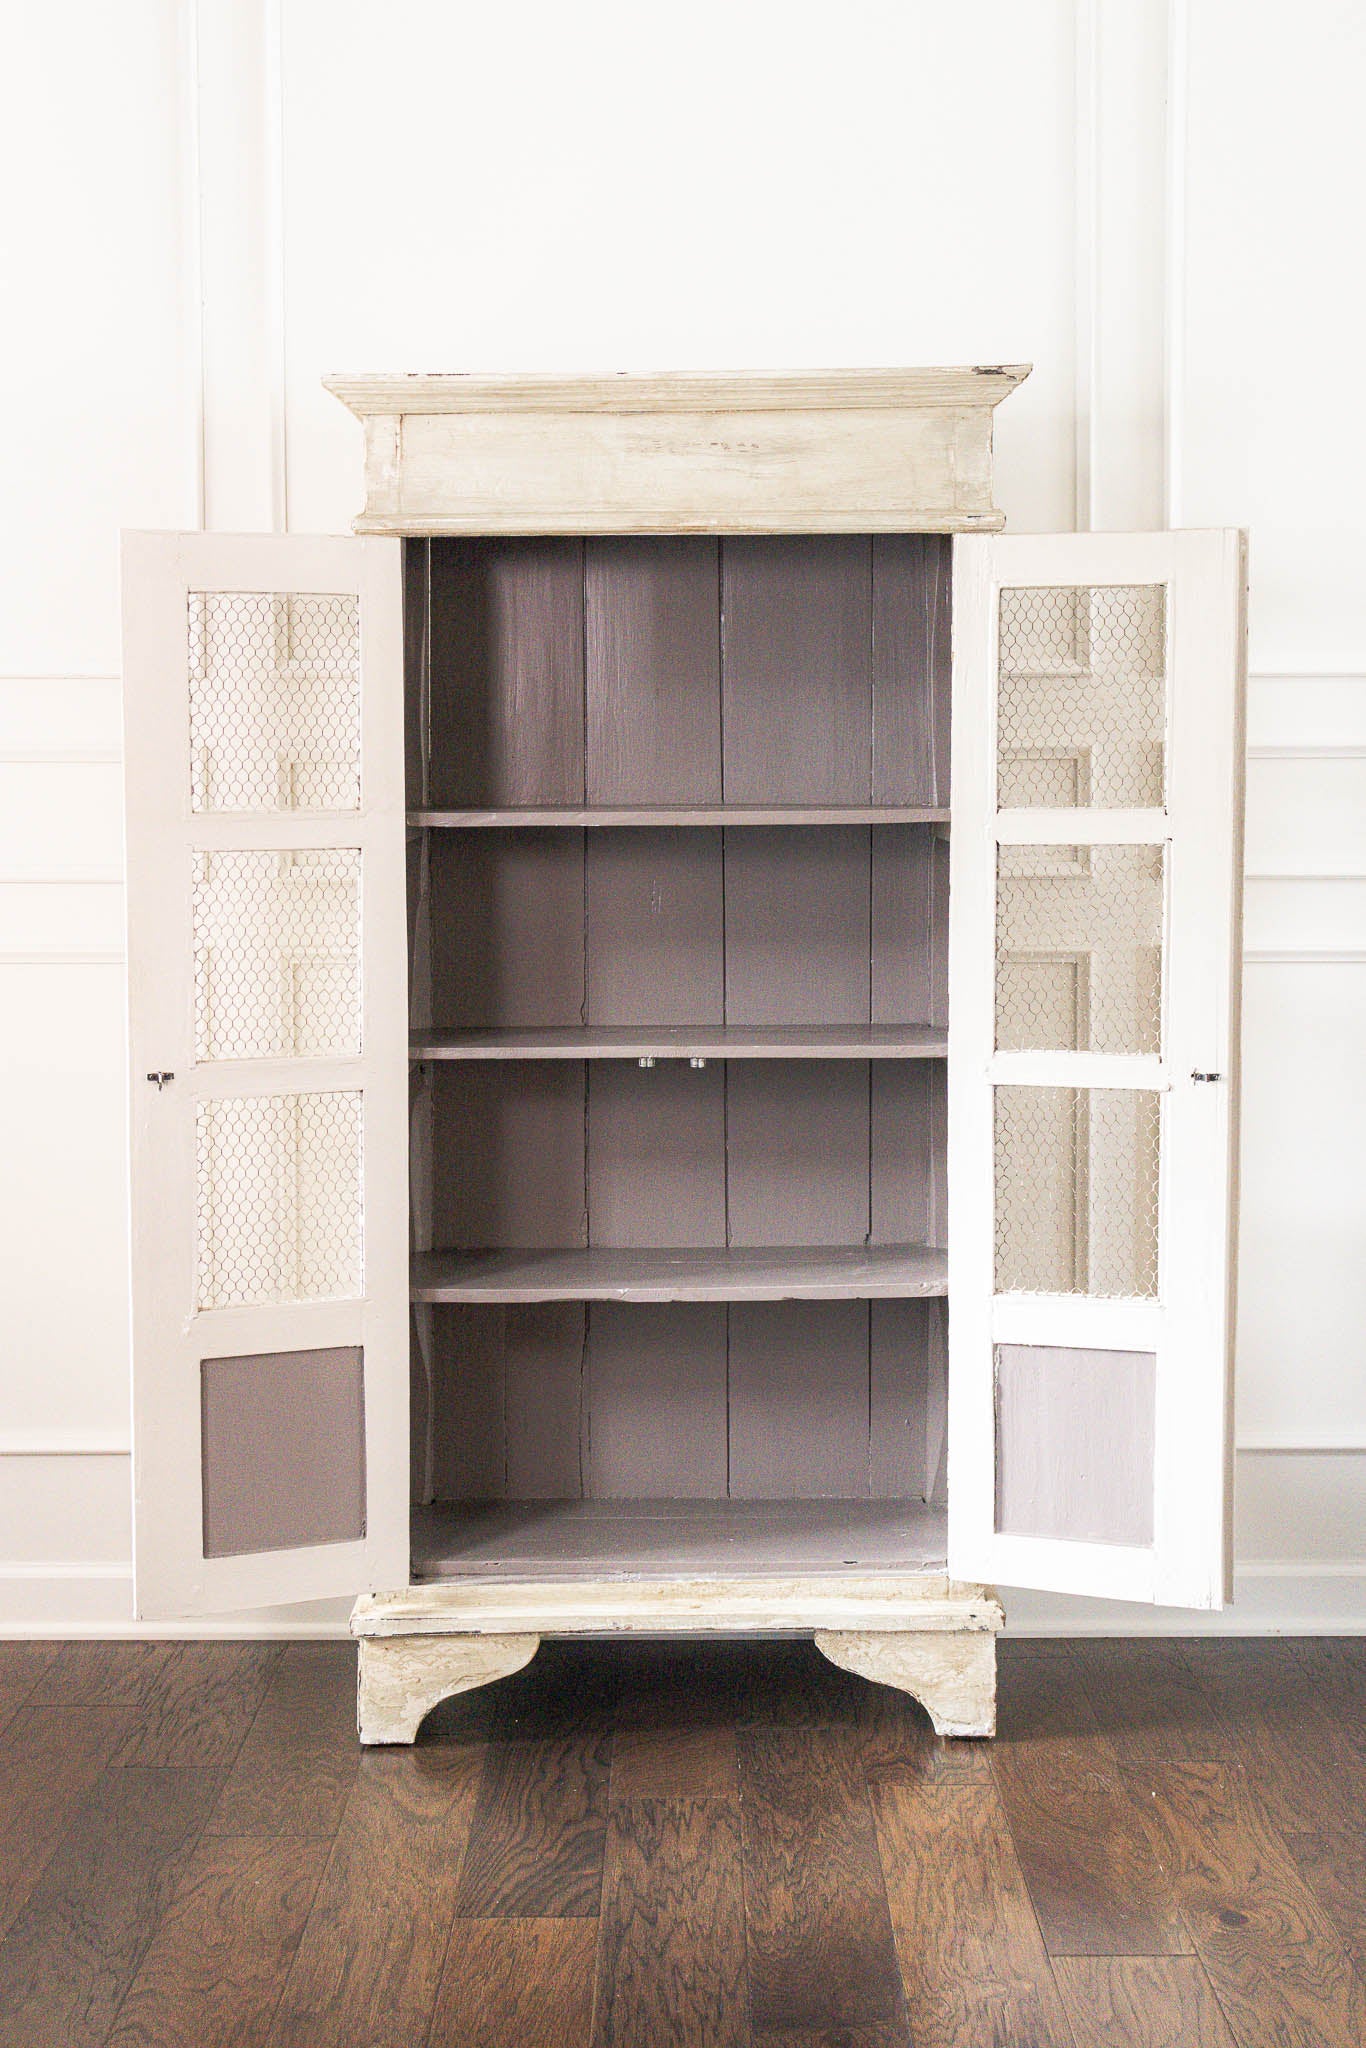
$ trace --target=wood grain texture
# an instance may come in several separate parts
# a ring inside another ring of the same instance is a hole
[[[951,541],[946,535],[874,535],[871,545],[873,725],[873,800],[947,802],[951,658]]]
[[[430,605],[432,724],[432,799],[437,805],[569,803],[584,796],[583,548],[577,540],[520,538],[511,541],[433,542],[430,552]]]
[[[721,548],[723,608],[722,657],[725,793],[728,801],[869,802],[871,798],[872,726],[870,570],[869,542],[863,538],[775,538],[724,539]]]
[[[1091,2048],[1241,2048],[1228,2025],[1202,1965],[1196,1957],[1067,1957],[1056,1958],[1053,1970],[1076,2038]]]
[[[0,1936],[13,1923],[60,1842],[76,1810],[99,1781],[126,1736],[131,1721],[128,1709],[36,1705],[20,1708],[0,1739]]]
[[[593,2037],[595,2048],[632,2048],[644,2042],[687,2048],[704,2041],[711,2048],[747,2048],[745,1909],[741,1872],[740,1825],[735,1803],[724,1800],[633,1799],[613,1808],[609,1829],[598,1969],[599,1987]]]
[[[489,1749],[458,1894],[457,1910],[461,1918],[568,1918],[596,1916],[600,1903],[611,1750],[611,1735],[502,1742]]]
[[[902,1994],[867,1788],[845,1745],[818,1729],[749,1728],[740,1735],[740,1757],[751,2012],[755,2028],[832,2028],[899,2021],[902,2016]]]
[[[598,1925],[588,1919],[457,1919],[453,1923],[428,2043],[430,2048],[527,2048],[590,2048]]]
[[[269,2048],[408,2048],[423,2036],[435,2002],[465,1842],[483,1761],[480,1744],[460,1742],[400,1751],[371,1751],[364,1756],[269,2034]]]
[[[1302,1879],[1288,1851],[1260,1807],[1257,1790],[1241,1765],[1190,1761],[1124,1767],[1137,1806],[1147,1820],[1157,1850],[1169,1871],[1191,1937],[1236,2039],[1253,2043],[1311,2043],[1320,2048],[1347,2048],[1366,2039],[1366,1983],[1355,1970],[1343,1940]]]
[[[331,1837],[337,1830],[358,1766],[352,1692],[355,1651],[351,1643],[303,1642],[286,1645],[274,1669],[262,1703],[226,1781],[206,1831],[211,1835]]]
[[[683,1644],[622,1645],[609,1794],[613,1803],[633,1799],[737,1799],[739,1791],[735,1720],[748,1644],[707,1641]]]
[[[110,1769],[83,1802],[0,1946],[0,2006],[18,2048],[96,2048],[105,2038],[221,1788],[221,1771],[190,1768],[133,1768]]]
[[[588,540],[585,551],[587,793],[588,803],[715,803],[721,800],[719,543],[709,539],[615,539]]]
[[[1190,1945],[1164,1863],[1154,1853],[1120,1775],[1118,1763],[1064,1664],[1040,1644],[1007,1645],[1003,1654],[997,1742],[990,1763],[1049,1954],[1188,1954]]]
[[[1190,1668],[1179,1642],[1161,1639],[1114,1639],[1086,1638],[1067,1645],[1066,1656],[1095,1718],[1095,1725],[1120,1760],[1128,1762],[1230,1757],[1236,1754],[1236,1740]]]
[[[231,1765],[261,1704],[282,1649],[278,1643],[217,1642],[173,1645],[178,1655],[168,1660],[140,1703],[132,1726],[116,1758],[119,1764],[172,1765]]]
[[[191,1856],[107,2036],[109,2048],[213,2048],[229,2042],[236,2048],[263,2048],[328,1857],[328,1844],[316,1839],[248,1837],[203,1839]]]
[[[1001,2048],[1028,2043],[1030,2048],[1075,2048],[1014,1852],[1006,1819],[993,1789],[989,1785],[951,1782],[908,1784],[878,1780],[870,1788],[891,1916],[904,1986],[908,2035],[918,2048]]]

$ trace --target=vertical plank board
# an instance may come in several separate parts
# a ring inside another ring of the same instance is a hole
[[[583,1427],[585,1392],[586,1309],[583,1304],[568,1302],[511,1306],[504,1311],[504,1365],[507,1495],[513,1499],[577,1498],[583,1493]]]
[[[644,2043],[706,2043],[708,2048],[750,2048],[746,2008],[745,1920],[738,1811],[731,1801],[638,1799],[613,1808],[609,1830],[598,1970],[599,1992],[593,2038],[594,2048],[635,2048]]]
[[[1029,2048],[1075,2048],[1013,1850],[1005,1818],[992,1787],[960,1780],[899,1782],[878,1777],[870,1786],[893,1929],[905,1990],[909,2037],[921,2048],[994,2048],[1003,2043],[1029,2044]]]
[[[577,1062],[452,1061],[435,1063],[433,1075],[436,1139],[433,1209],[433,1243],[447,1248],[577,1246],[586,1244],[585,1201],[584,1066]]]
[[[521,538],[494,540],[433,539],[431,545],[432,802],[438,808],[581,804],[584,790],[583,544],[574,538]]]
[[[1201,1963],[1194,1957],[1058,1957],[1054,1972],[1077,2039],[1091,2048],[1238,2048]]]
[[[116,1763],[161,1766],[208,1766],[231,1765],[257,1713],[281,1653],[280,1643],[250,1642],[178,1643],[139,1705],[135,1721],[117,1755]]]
[[[238,1837],[259,1835],[331,1837],[336,1831],[358,1767],[359,1750],[355,1740],[355,1646],[348,1641],[288,1643],[273,1671],[267,1691],[221,1793],[209,1825],[208,1834]]]
[[[0,1751],[0,1938],[18,1915],[83,1800],[99,1780],[130,1727],[131,1709],[124,1706],[66,1706],[54,1704],[21,1708],[7,1726]]]
[[[726,1092],[726,1140],[729,1240],[734,1246],[777,1245],[863,1244],[869,1229],[869,1069],[895,1062],[731,1061]]]
[[[928,1301],[876,1301],[869,1304],[870,1442],[869,1450],[870,1492],[873,1498],[898,1499],[929,1498],[930,1483],[926,1477],[931,1362],[930,1327],[936,1304]]]
[[[193,1854],[107,2037],[108,2048],[205,2048],[205,2043],[264,2043],[281,1994],[284,1977],[298,1945],[329,1852],[324,1840],[251,1837],[204,1839]]]
[[[868,1309],[860,1302],[734,1303],[729,1309],[730,1397],[730,1490],[733,1498],[802,1499],[867,1497],[869,1488]]]
[[[588,1201],[590,1240],[596,1246],[723,1246],[726,1240],[724,1067],[717,1062],[697,1071],[681,1061],[663,1062],[649,1070],[630,1062],[596,1061],[589,1066],[587,1108]]]
[[[724,1021],[723,902],[722,833],[717,829],[594,828],[586,837],[587,1022],[604,1026],[719,1024]]]
[[[1237,1740],[1205,1693],[1183,1657],[1181,1643],[1167,1639],[1086,1639],[1073,1644],[1070,1656],[1099,1727],[1122,1762],[1164,1761],[1186,1758],[1233,1758],[1237,1755]]]
[[[408,2048],[424,2039],[435,2001],[483,1756],[479,1743],[450,1739],[409,1750],[367,1751],[283,1992],[267,2048]]]
[[[876,1244],[911,1242],[934,1244],[942,1209],[939,1188],[945,1165],[935,1104],[942,1104],[945,1076],[942,1062],[870,1062],[870,1240]]]
[[[872,616],[873,802],[946,805],[951,665],[951,536],[882,534],[871,537]]]
[[[868,827],[764,827],[728,827],[725,834],[725,1021],[730,1025],[837,1025],[870,1022],[870,837]]]
[[[874,1023],[930,1023],[933,1004],[933,973],[931,947],[931,909],[934,842],[929,828],[896,824],[870,828],[870,924],[871,928],[870,1021]]]
[[[590,1495],[594,1498],[725,1498],[727,1493],[727,1352],[726,1309],[723,1304],[595,1304],[589,1309],[589,1387]]]
[[[724,782],[727,803],[868,803],[871,790],[872,729],[870,548],[867,538],[855,536],[728,537],[722,542]]]
[[[432,1318],[432,1346],[434,1433],[432,1465],[433,1498],[437,1500],[497,1499],[506,1496],[507,1444],[505,1365],[505,1319],[508,1311],[496,1305],[448,1304],[435,1307]]]
[[[432,2048],[514,2048],[590,2048],[597,1923],[580,1919],[457,1919],[453,1924],[429,2039]]]
[[[430,737],[429,721],[431,676],[430,663],[430,540],[422,538],[403,541],[404,671],[404,724],[405,802],[409,811],[425,807]]]
[[[431,997],[434,1024],[447,1028],[575,1026],[582,1022],[585,999],[584,832],[555,829],[482,830],[429,832]]]
[[[719,543],[712,538],[612,536],[585,543],[585,630],[587,725],[587,802],[602,805],[653,804],[710,805],[721,803],[720,636]]]
[[[903,2005],[883,1877],[865,1783],[850,1745],[832,1730],[752,1727],[739,1736],[751,2015],[755,2030],[846,2029],[902,2020]]]

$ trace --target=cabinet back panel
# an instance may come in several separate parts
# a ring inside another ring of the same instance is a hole
[[[877,1244],[912,1242],[942,1245],[946,1202],[945,1169],[946,1072],[940,1062],[872,1062],[869,1074],[869,1175],[872,1243]]]
[[[587,1074],[588,1239],[592,1245],[615,1247],[717,1247],[726,1244],[726,1189],[725,1068],[717,1062],[700,1071],[674,1060],[644,1071],[631,1062],[594,1061]]]
[[[941,806],[949,804],[948,785],[951,670],[951,539],[938,535],[875,535],[871,542],[873,731],[872,802],[913,802]]]
[[[430,578],[430,803],[448,808],[580,804],[584,799],[584,543],[575,539],[521,539],[432,542]]]
[[[592,830],[583,835],[586,841],[587,1022],[603,1026],[718,1024],[724,1023],[723,935],[724,931],[722,833],[715,830],[629,828]]]
[[[868,1303],[656,1304],[547,1304],[510,1309],[452,1305],[433,1311],[435,1396],[434,1497],[438,1500],[928,1498],[942,1473],[944,1365],[941,1304],[909,1301]]]
[[[432,1071],[434,1152],[433,1243],[446,1248],[582,1246],[586,1243],[584,1114],[585,1075],[582,1062],[437,1062]]]
[[[590,1448],[587,1493],[592,1498],[725,1498],[728,1485],[727,1408],[727,1308],[719,1304],[602,1305],[592,1305],[588,1339],[588,1413]]]
[[[948,845],[927,829],[903,826],[876,826],[869,832],[871,957],[869,980],[869,1021],[875,1024],[913,1022],[947,1028]]]
[[[587,802],[604,805],[654,804],[711,805],[722,802],[720,713],[719,544],[714,538],[614,539],[588,540],[585,559]]]
[[[726,1126],[730,1243],[738,1245],[863,1244],[869,1229],[869,1064],[865,1062],[731,1061],[728,1078]]]
[[[725,837],[726,1023],[733,1025],[869,1023],[869,951],[870,841],[867,827],[766,827],[728,828]]]
[[[544,829],[430,834],[430,935],[433,1022],[449,1028],[575,1026],[582,1022],[585,997],[584,902],[584,832]]]

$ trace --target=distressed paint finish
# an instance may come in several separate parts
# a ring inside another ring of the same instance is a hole
[[[815,1645],[832,1662],[864,1678],[910,1693],[928,1712],[936,1732],[942,1736],[991,1737],[996,1731],[996,1634],[1004,1618],[995,1601],[983,1602],[983,1614],[993,1616],[958,1634],[918,1629],[901,1632],[816,1632]]]
[[[355,523],[357,532],[391,534],[925,532],[992,531],[1004,523],[992,500],[992,411],[1028,375],[1028,365],[987,368],[593,376],[337,375],[324,383],[365,424],[366,508]]]
[[[536,1634],[504,1636],[480,1635],[413,1636],[384,1639],[362,1638],[359,1645],[358,1678],[358,1731],[362,1744],[413,1743],[424,1716],[443,1699],[511,1674],[530,1661],[540,1644]]]

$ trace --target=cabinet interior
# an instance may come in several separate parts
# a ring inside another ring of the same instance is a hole
[[[414,1570],[421,1576],[943,1565],[945,1371],[944,1227],[950,540],[939,536],[868,536],[407,542],[414,1289]]]

